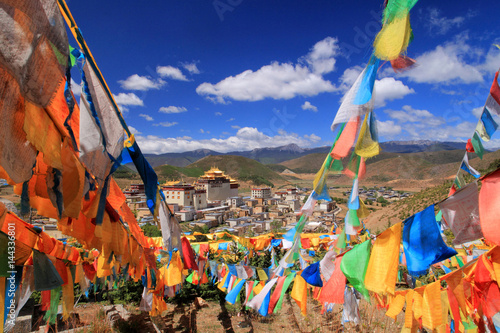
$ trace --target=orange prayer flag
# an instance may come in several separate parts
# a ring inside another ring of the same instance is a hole
[[[358,116],[353,118],[347,123],[342,132],[339,138],[335,144],[330,154],[333,159],[340,159],[346,157],[354,144],[356,137],[360,124],[360,117]]]

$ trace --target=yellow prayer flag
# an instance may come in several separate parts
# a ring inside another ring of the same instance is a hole
[[[301,310],[301,314],[304,316],[308,315],[307,314],[307,284],[305,280],[299,275],[297,274],[295,278],[295,280],[293,288],[291,293],[291,297],[295,300]]]
[[[401,53],[405,51],[409,43],[411,36],[411,30],[409,13],[399,18],[395,17],[390,23],[386,23],[376,37],[374,44],[374,53],[376,57],[382,60],[393,60],[398,58]]]
[[[399,253],[401,238],[402,223],[397,223],[378,236],[372,247],[371,254],[365,277],[365,287],[369,290],[381,294],[394,294],[395,290],[395,285],[397,281],[397,273]]]
[[[442,324],[443,321],[442,314],[441,287],[439,279],[438,281],[432,283],[427,285],[423,293],[422,320],[423,326],[432,330],[433,330]]]
[[[386,313],[386,315],[394,320],[396,320],[397,315],[401,312],[404,306],[405,302],[405,294],[407,293],[398,292],[392,300]]]
[[[380,152],[380,147],[378,142],[372,140],[371,134],[368,128],[368,121],[369,115],[367,114],[364,119],[358,138],[355,148],[355,153],[359,156],[366,158],[369,158],[378,155]]]

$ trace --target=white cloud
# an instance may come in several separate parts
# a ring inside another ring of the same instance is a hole
[[[316,43],[310,51],[310,52],[304,59],[311,67],[313,72],[317,74],[324,74],[332,72],[334,70],[336,61],[335,56],[339,55],[340,48],[338,45],[338,41],[336,38],[328,37]]]
[[[344,93],[348,91],[355,82],[358,77],[363,70],[362,66],[357,65],[346,69],[343,74],[340,78],[339,80],[341,84],[339,88]]]
[[[235,120],[235,118],[230,118],[225,121],[227,122],[231,122]]]
[[[411,69],[398,75],[401,77],[407,77],[414,82],[423,83],[444,83],[448,84],[465,83],[465,84],[483,82],[483,76],[478,67],[468,64],[465,59],[472,55],[476,55],[482,51],[472,47],[459,38],[467,39],[466,35],[462,35],[455,41],[450,42],[437,46],[434,50],[428,51],[416,58],[417,65]]]
[[[478,120],[481,117],[484,107],[482,106],[478,107],[472,109],[472,113]]]
[[[387,138],[392,139],[394,138],[402,132],[402,128],[400,125],[396,125],[394,121],[391,120],[383,122],[384,121],[377,121],[377,127],[379,135],[384,137]]]
[[[199,74],[200,72],[198,68],[196,62],[191,62],[193,63],[184,63],[182,64],[183,68],[187,70],[190,74]]]
[[[173,106],[169,106],[167,107],[160,107],[159,112],[164,113],[171,114],[176,113],[180,113],[187,112],[187,108],[183,107]]]
[[[150,116],[146,114],[139,114],[139,116],[144,118],[145,120],[150,121],[154,121],[154,119]]]
[[[203,134],[210,134],[210,131],[204,130],[205,129],[200,129],[199,132]]]
[[[159,75],[164,78],[168,78],[176,80],[184,81],[188,81],[188,80],[185,76],[181,71],[181,70],[175,67],[171,66],[157,66],[156,70],[158,75]]]
[[[215,112],[215,116],[222,116],[222,113],[220,112]]]
[[[71,78],[71,89],[75,97],[79,97],[81,94],[81,85],[73,80],[73,78]]]
[[[154,126],[171,127],[176,125],[179,123],[177,122],[159,122],[161,123],[156,123],[152,125]]]
[[[232,125],[231,128],[236,129],[240,129],[241,127],[237,125]]]
[[[156,136],[137,136],[136,139],[141,148],[144,153],[154,153],[158,154],[162,153],[190,151],[198,149],[209,149],[225,153],[225,152],[249,150],[257,148],[272,147],[276,147],[294,143],[302,147],[307,147],[316,146],[322,139],[314,134],[300,136],[294,133],[288,133],[284,130],[277,133],[264,133],[255,128],[249,127],[245,127],[238,130],[236,134],[224,139],[218,138],[214,138],[203,140],[197,140],[181,138],[163,138]]]
[[[380,107],[385,106],[387,101],[391,101],[397,99],[403,99],[406,95],[416,93],[413,89],[403,84],[403,82],[390,77],[386,77],[375,81],[374,92],[375,90],[375,102],[374,100],[375,107]]]
[[[132,134],[136,135],[143,134],[135,128],[131,126],[128,126],[129,129]]]
[[[152,89],[160,89],[166,82],[160,79],[154,80],[149,77],[145,76],[139,76],[138,74],[134,74],[130,76],[125,80],[120,80],[118,81],[123,89],[128,90],[133,90],[146,91]]]
[[[314,45],[309,54],[299,59],[297,64],[273,62],[255,71],[249,69],[234,76],[230,76],[215,84],[205,82],[197,87],[196,92],[200,95],[219,103],[225,103],[229,100],[244,101],[259,101],[267,98],[278,99],[290,99],[296,96],[314,96],[323,92],[332,92],[338,89],[329,81],[324,79],[322,75],[335,70],[335,57],[338,53],[339,48],[337,39],[328,37]]]
[[[430,112],[426,110],[419,110],[415,109],[408,105],[403,106],[401,111],[387,110],[384,112],[389,115],[389,117],[398,121],[402,123],[410,122],[411,123],[423,123],[427,126],[432,126],[436,127],[445,124],[446,122],[444,118],[435,116]]]
[[[385,113],[389,116],[390,120],[383,122],[378,121],[378,130],[380,135],[390,139],[397,137],[404,137],[410,140],[426,140],[430,139],[438,141],[464,141],[469,138],[474,132],[476,123],[465,121],[459,122],[460,118],[446,120],[442,117],[437,117],[427,110],[420,110],[416,109],[406,104],[401,110],[386,110]]]
[[[127,106],[144,106],[143,102],[138,96],[133,93],[119,93],[118,95],[114,95],[114,97],[115,101],[118,105],[123,111],[127,111],[128,110]]]
[[[500,62],[500,51],[497,47],[493,46],[491,46],[486,55],[484,63],[478,66],[479,69],[489,74],[492,74],[499,70]]]
[[[310,103],[309,101],[305,101],[305,103],[300,107],[304,110],[310,110],[314,112],[317,112],[318,110],[318,108]]]
[[[430,32],[433,32],[439,35],[444,35],[452,29],[460,27],[465,21],[465,17],[461,16],[458,16],[454,18],[448,18],[441,15],[440,11],[436,8],[429,8],[426,15],[427,19],[427,26]]]

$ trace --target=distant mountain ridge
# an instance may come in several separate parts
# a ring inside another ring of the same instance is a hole
[[[257,161],[263,164],[276,164],[301,157],[306,155],[318,153],[326,154],[330,151],[330,146],[317,147],[313,148],[302,148],[295,144],[290,144],[285,146],[264,148],[257,148],[250,151],[238,151],[223,153],[207,149],[199,149],[192,151],[177,153],[153,154],[145,154],[146,158],[153,167],[164,165],[166,164],[178,167],[185,167],[207,156],[228,155],[233,155],[246,157]],[[465,142],[443,142],[427,140],[420,140],[416,141],[391,141],[380,143],[383,152],[394,153],[405,153],[428,152],[446,150],[454,150],[461,149],[465,150]]]

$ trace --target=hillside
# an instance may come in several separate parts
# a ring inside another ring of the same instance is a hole
[[[233,155],[246,157],[257,161],[263,164],[276,164],[295,159],[308,155],[318,153],[323,154],[327,154],[330,149],[329,146],[310,148],[302,148],[295,144],[288,144],[288,145],[276,147],[258,148],[248,151],[236,151],[223,153],[207,149],[199,149],[191,151],[175,153],[153,154],[145,154],[146,158],[153,167],[159,166],[167,164],[172,166],[185,167],[195,162],[204,157],[211,155]],[[426,140],[421,140],[417,141],[390,141],[380,143],[382,150],[387,153],[404,153],[431,152],[464,149],[466,143],[460,142],[442,142]]]
[[[154,168],[158,175],[161,183],[167,180],[181,180],[179,179],[192,180],[187,178],[197,178],[202,175],[213,166],[217,167],[233,178],[243,182],[249,182],[255,185],[263,185],[274,186],[274,184],[282,184],[288,182],[284,178],[274,171],[262,164],[254,160],[241,156],[221,155],[215,156],[207,156],[185,167],[180,167],[168,165],[157,166]]]
[[[242,156],[226,155],[219,155],[215,156],[208,156],[186,167],[191,169],[196,168],[204,171],[208,170],[212,167],[215,166],[222,170],[231,177],[240,181],[248,181],[253,182],[254,185],[259,185],[263,184],[272,185],[276,183],[285,183],[286,181],[282,176],[264,165],[254,160]]]
[[[448,164],[455,165],[461,161],[464,154],[464,150],[443,150],[445,151],[409,153],[398,153],[382,152],[379,155],[367,160],[367,179],[373,178],[374,181],[385,181],[397,179],[422,179],[447,177],[450,170]],[[310,154],[299,158],[283,162],[279,164],[291,170],[296,173],[314,173],[319,170],[327,154]],[[346,158],[344,164],[349,160]]]
[[[374,212],[371,213],[365,221],[367,228],[373,233],[378,233],[383,231],[394,224],[404,220],[409,217],[433,204],[437,203],[446,198],[452,183],[448,180],[447,182],[443,182],[439,185],[427,188],[409,197],[391,204],[383,208],[378,209]]]
[[[436,186],[431,186],[407,198],[389,205],[370,214],[366,222],[368,228],[374,232],[382,231],[389,226],[401,221],[433,204],[435,204],[447,197],[452,183],[453,177],[447,180],[435,180]],[[495,151],[484,156],[483,161],[477,157],[470,160],[470,164],[484,175],[489,172],[496,170],[500,165],[500,151]],[[460,164],[456,163],[450,163],[445,165],[447,170],[454,176],[458,170]],[[467,176],[467,183],[472,181],[472,176]]]

